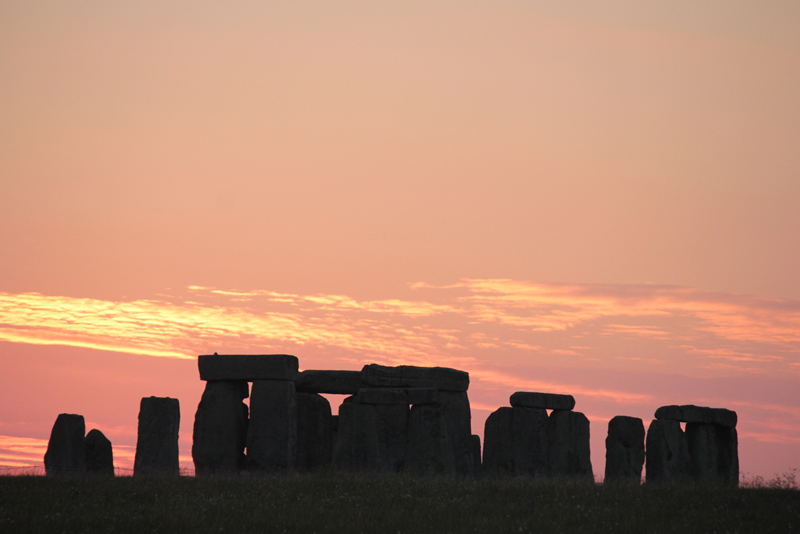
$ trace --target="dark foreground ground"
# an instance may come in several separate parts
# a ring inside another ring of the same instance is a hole
[[[793,489],[749,488],[736,489],[696,486],[607,486],[568,482],[509,479],[466,480],[399,476],[327,474],[318,475],[210,477],[141,477],[133,478],[0,476],[0,533],[155,532],[173,533],[224,532],[352,533],[441,532],[624,533],[697,532],[708,533],[761,532],[800,532],[800,491]]]

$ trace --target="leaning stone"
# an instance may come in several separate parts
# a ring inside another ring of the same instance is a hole
[[[680,480],[688,476],[691,467],[688,448],[684,433],[678,421],[672,420],[654,419],[648,429],[646,439],[646,455],[645,460],[646,482],[664,482]]]
[[[642,471],[645,458],[645,450],[644,446],[645,436],[643,421],[639,418],[624,416],[616,416],[609,421],[606,446],[605,482],[622,481],[640,484]]]
[[[247,436],[247,463],[250,469],[273,472],[293,470],[296,462],[297,440],[297,403],[294,382],[287,380],[255,380],[252,386],[250,405],[250,419]]]
[[[378,388],[376,389],[363,389],[358,392],[357,398],[357,402],[364,404],[397,405],[409,405],[408,398],[405,391],[399,388]]]
[[[374,364],[363,366],[361,373],[361,379],[363,383],[370,386],[385,387],[432,388],[442,391],[467,391],[469,384],[469,376],[466,372],[453,369],[438,367],[427,367],[405,366],[390,367]]]
[[[457,392],[441,391],[438,396],[443,409],[449,435],[453,448],[455,463],[456,473],[460,475],[469,475],[473,473],[472,449],[471,414],[470,405],[467,392]]]
[[[178,475],[180,471],[178,441],[180,422],[180,409],[178,399],[171,398],[148,397],[141,399],[138,423],[138,435],[134,466],[134,475],[151,474],[171,474]]]
[[[547,393],[531,392],[516,392],[510,396],[510,403],[512,407],[521,407],[554,410],[574,410],[575,402],[574,396],[566,395]]]
[[[671,405],[658,408],[655,413],[655,419],[661,419],[674,420],[687,423],[709,423],[732,428],[737,426],[737,415],[735,411],[719,408],[700,407],[692,405],[683,405],[681,406]]]
[[[197,409],[194,421],[192,455],[197,475],[212,473],[234,473],[244,468],[245,458],[244,452],[248,426],[248,406],[241,401],[249,396],[248,382],[242,381],[208,381]]]
[[[114,476],[113,453],[112,444],[100,430],[92,429],[86,436],[84,440],[84,452],[87,472]]]
[[[408,399],[409,404],[413,405],[432,404],[439,404],[439,394],[438,390],[431,388],[408,388],[405,389]]]
[[[583,413],[566,410],[553,410],[549,417],[548,442],[548,471],[551,476],[584,479],[594,482],[590,450],[590,422]]]
[[[529,476],[538,476],[545,475],[547,471],[548,445],[548,418],[546,410],[518,407],[502,407],[488,416],[485,424],[483,462],[483,469],[485,473],[496,475]]]
[[[215,355],[198,356],[198,363],[201,380],[209,381],[216,380],[242,380],[250,382],[258,380],[296,380],[298,373],[298,360],[295,356],[287,355]]]
[[[309,471],[330,465],[332,451],[333,421],[330,404],[327,399],[317,394],[307,393],[296,393],[297,405],[297,439],[296,468],[300,471]]]
[[[480,436],[476,435],[471,435],[471,450],[473,466],[472,470],[474,475],[478,475],[482,472],[481,451],[481,445]]]
[[[51,432],[47,450],[44,457],[45,470],[48,475],[82,472],[86,470],[84,447],[85,424],[83,416],[74,414],[59,414]]]
[[[407,472],[419,474],[455,474],[456,469],[452,443],[450,439],[444,410],[441,405],[414,405],[410,411],[408,429],[408,445],[405,468]]]
[[[361,371],[315,370],[307,370],[299,373],[295,382],[297,392],[310,393],[343,394],[351,395],[357,394],[360,389],[366,387],[361,381]]]

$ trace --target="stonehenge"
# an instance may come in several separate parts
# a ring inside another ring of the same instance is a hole
[[[198,356],[199,375],[205,386],[194,417],[191,453],[197,476],[246,472],[285,473],[336,470],[456,476],[495,476],[564,478],[594,482],[590,450],[590,419],[576,410],[573,395],[522,391],[511,394],[508,406],[498,408],[486,418],[483,438],[472,433],[468,372],[440,367],[366,365],[360,370],[299,370],[298,358],[290,355],[218,355]],[[690,405],[671,405],[658,408],[646,431],[643,419],[619,415],[608,421],[604,482],[641,484],[643,467],[646,484],[687,481],[733,486],[739,486],[737,414],[731,410]],[[180,423],[179,400],[167,397],[143,397],[140,405],[133,475],[180,475],[178,438]],[[47,475],[86,473],[115,475],[111,442],[96,428],[86,434],[84,416],[64,413],[57,416],[43,461]],[[332,394],[344,396],[335,416],[329,398]]]
[[[103,474],[114,476],[113,456],[111,443],[100,430],[94,429],[85,435],[85,425],[84,416],[64,413],[58,416],[52,429],[44,459],[46,475],[90,473]]]

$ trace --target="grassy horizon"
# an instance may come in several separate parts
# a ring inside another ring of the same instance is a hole
[[[517,532],[791,532],[800,530],[800,492],[796,489],[761,487],[730,488],[693,484],[671,485],[599,485],[573,481],[496,478],[468,479],[328,472],[298,475],[246,475],[203,477],[0,476],[0,533],[28,532],[300,532]]]

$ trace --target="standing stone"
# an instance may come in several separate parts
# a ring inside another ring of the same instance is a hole
[[[739,483],[738,439],[737,430],[735,428],[716,426],[719,461],[718,468],[719,476],[722,482],[727,485],[738,487]]]
[[[180,409],[178,399],[153,397],[141,399],[138,423],[138,435],[134,466],[134,475],[151,474],[163,474],[178,475],[180,471],[178,440],[180,421]]]
[[[247,462],[249,467],[256,470],[264,470],[272,472],[292,470],[295,466],[297,445],[297,403],[294,382],[287,380],[258,380],[253,382],[250,405],[250,419],[247,436]]]
[[[378,436],[375,405],[361,404],[354,401],[353,397],[348,397],[339,408],[339,424],[336,442],[333,453],[332,464],[335,468],[355,471],[373,469],[377,467]]]
[[[47,450],[44,457],[45,471],[49,475],[82,472],[86,470],[84,447],[85,424],[83,416],[74,414],[59,414],[51,432]]]
[[[690,461],[690,476],[697,480],[707,482],[715,482],[718,476],[718,465],[719,461],[716,437],[715,425],[707,423],[686,423],[685,435]]]
[[[453,452],[455,463],[456,473],[460,475],[469,475],[473,473],[471,417],[470,405],[467,392],[457,392],[441,391],[438,396],[443,409],[450,439],[453,446]]]
[[[682,479],[688,475],[691,466],[688,448],[684,433],[680,426],[680,422],[672,420],[654,419],[648,429],[646,439],[646,456],[645,460],[646,482],[665,482]]]
[[[548,445],[548,418],[546,410],[518,407],[501,407],[490,415],[486,420],[484,436],[483,469],[487,474],[521,476],[541,476],[547,473]]]
[[[453,453],[454,448],[448,432],[448,427],[444,409],[442,405],[432,405],[425,404],[413,406],[410,412],[408,426],[408,446],[406,460],[406,471],[419,474],[444,474],[451,475],[456,473],[455,459]]]
[[[624,416],[616,416],[609,421],[606,446],[605,482],[622,481],[640,484],[642,471],[645,458],[645,450],[644,446],[645,434],[643,422],[640,418]]]
[[[432,388],[441,391],[467,391],[469,384],[469,374],[463,371],[440,367],[427,367],[405,366],[390,367],[374,364],[363,366],[361,373],[361,381],[368,386],[396,388]]]
[[[330,404],[327,399],[317,394],[309,393],[296,393],[297,405],[297,441],[296,468],[300,471],[309,471],[330,465],[333,445],[332,438],[333,419]]]
[[[377,441],[377,457],[375,463],[379,471],[392,472],[400,472],[404,469],[407,451],[409,409],[407,404],[383,404],[374,406]]]
[[[590,451],[590,422],[583,413],[566,410],[553,410],[549,417],[548,438],[548,471],[551,476],[570,477],[594,481]]]
[[[482,472],[481,449],[481,445],[480,436],[476,435],[471,435],[471,449],[472,455],[473,467],[472,471],[474,475],[478,476]]]
[[[84,449],[86,468],[89,473],[93,473],[114,476],[113,453],[111,443],[102,432],[96,429],[92,429],[86,436],[84,440]]]
[[[245,457],[244,453],[248,426],[248,406],[241,401],[249,396],[248,382],[243,381],[208,381],[196,412],[193,430],[193,438],[192,455],[197,475],[213,473],[234,473],[244,468]]]

